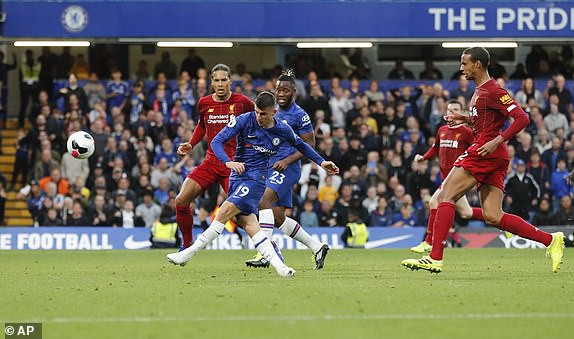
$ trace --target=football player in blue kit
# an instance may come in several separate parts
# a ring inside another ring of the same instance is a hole
[[[224,228],[224,224],[236,215],[240,224],[251,238],[257,250],[276,270],[281,277],[293,277],[296,271],[286,265],[276,251],[270,240],[260,229],[257,218],[258,206],[266,187],[266,178],[271,162],[271,157],[276,154],[286,141],[307,157],[319,165],[331,175],[339,173],[339,168],[332,162],[326,161],[306,143],[286,124],[275,118],[276,111],[276,98],[271,92],[261,92],[255,100],[255,111],[244,114],[230,121],[226,127],[212,140],[211,147],[217,157],[227,167],[231,169],[229,195],[227,199],[221,206],[215,218],[210,225],[198,238],[193,245],[183,251],[167,255],[168,261],[174,264],[184,266],[196,254],[220,235]],[[223,144],[228,140],[237,137],[237,148],[234,161],[225,154]]]
[[[324,265],[324,261],[329,249],[328,245],[323,244],[308,234],[297,221],[286,216],[285,212],[286,208],[292,208],[292,187],[299,182],[301,174],[301,161],[303,154],[290,144],[284,143],[277,153],[271,157],[269,172],[266,181],[266,188],[259,206],[259,221],[261,229],[270,240],[275,226],[276,226],[285,234],[307,246],[313,253],[315,264],[315,269],[321,269]],[[286,70],[277,79],[275,90],[278,104],[276,118],[288,124],[299,137],[313,148],[315,145],[315,133],[309,116],[300,106],[295,103],[296,91],[294,74],[292,70]],[[255,257],[245,262],[248,267],[269,267],[269,262],[258,252]]]

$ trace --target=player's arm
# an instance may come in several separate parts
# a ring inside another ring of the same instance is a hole
[[[273,165],[273,169],[274,169],[280,172],[284,171],[289,165],[303,158],[305,156],[299,151],[298,151],[285,158],[278,161]],[[315,135],[314,130],[310,132],[300,135],[301,139],[310,146],[313,147],[315,146]]]
[[[424,155],[416,154],[414,158],[414,162],[418,162],[427,161],[434,158],[438,155],[439,151],[440,139],[440,131],[437,130],[437,131],[433,145],[427,151]]]
[[[226,153],[225,151],[224,144],[229,140],[234,137],[236,137],[240,130],[240,124],[237,119],[236,120],[232,120],[215,136],[211,142],[211,148],[214,153],[219,160],[228,168],[234,171],[239,174],[243,173],[245,169],[244,163],[232,161]]]
[[[205,135],[206,129],[201,108],[202,107],[198,107],[199,115],[198,123],[193,132],[192,136],[188,142],[179,144],[177,150],[178,155],[183,156],[187,155],[203,138]]]
[[[332,161],[327,161],[320,156],[310,145],[305,142],[291,130],[291,138],[287,138],[288,142],[289,142],[300,152],[308,158],[327,171],[328,175],[334,175],[339,173],[339,169]]]
[[[512,99],[511,102],[507,104],[500,104],[496,103],[494,108],[500,111],[504,116],[511,116],[514,120],[504,132],[477,149],[478,155],[485,156],[495,151],[501,143],[507,141],[513,137],[526,127],[527,127],[530,121],[528,116],[522,108]],[[496,95],[496,101],[500,95]]]

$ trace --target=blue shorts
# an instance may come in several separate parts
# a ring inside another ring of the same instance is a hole
[[[227,200],[237,206],[241,210],[241,214],[244,215],[254,214],[258,217],[258,206],[265,190],[265,184],[266,183],[248,179],[235,179],[230,178],[229,185],[229,194]]]
[[[288,208],[292,208],[292,190],[294,185],[298,183],[301,175],[301,167],[297,164],[291,164],[284,172],[279,172],[271,168],[269,170],[266,182],[266,186],[272,189],[278,195],[278,201],[274,205]]]

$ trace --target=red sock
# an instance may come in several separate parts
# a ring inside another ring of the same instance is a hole
[[[521,237],[539,242],[545,245],[545,246],[549,246],[552,240],[552,235],[539,229],[517,216],[512,214],[504,213],[502,217],[498,226],[499,229],[512,233]]]
[[[176,221],[183,238],[182,246],[186,248],[190,246],[193,240],[193,236],[192,232],[193,226],[193,216],[191,210],[189,206],[176,206]]]
[[[457,232],[455,231],[451,232],[449,232],[449,234],[452,238],[455,243],[457,244],[461,244],[461,241],[459,236]]]
[[[430,257],[435,260],[442,260],[444,249],[444,243],[447,237],[448,233],[454,222],[455,212],[455,204],[448,202],[441,202],[438,207],[437,212],[435,219],[434,226],[434,234],[432,244],[432,250],[430,254]]]
[[[436,215],[437,209],[431,209],[427,226],[427,231],[425,239],[425,241],[428,245],[432,244],[433,234],[434,223]]]
[[[472,209],[472,213],[471,220],[477,220],[484,221],[484,218],[482,213],[482,209],[480,208],[473,207]]]

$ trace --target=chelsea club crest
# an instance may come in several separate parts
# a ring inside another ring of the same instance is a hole
[[[74,5],[68,7],[64,9],[61,16],[61,20],[62,24],[67,31],[72,32],[79,32],[85,29],[88,23],[88,14],[86,10],[80,6]]]
[[[280,143],[281,142],[279,138],[273,138],[272,143],[274,146],[278,146]]]

